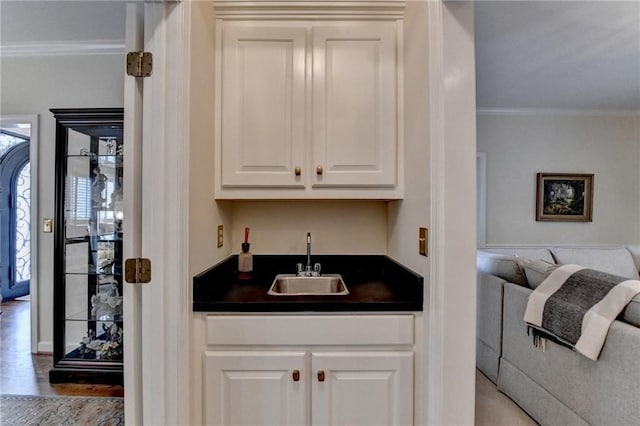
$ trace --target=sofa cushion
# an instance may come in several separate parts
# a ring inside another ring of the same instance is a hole
[[[550,273],[558,267],[558,265],[541,259],[536,259],[524,263],[523,268],[529,287],[533,289],[537,288],[548,276]]]
[[[514,256],[492,253],[484,251],[477,251],[477,267],[478,271],[486,272],[497,276],[507,281],[525,286],[527,285],[527,280],[522,268],[521,263],[523,263],[522,259]]]
[[[640,278],[632,256],[627,248],[581,248],[553,247],[552,252],[558,264],[576,264],[585,267],[633,279],[638,279]]]
[[[541,259],[553,263],[554,259],[549,249],[548,248],[526,247],[508,247],[504,248],[492,248],[482,249],[483,251],[493,253],[525,258],[533,260],[536,259]],[[640,246],[639,248],[639,254],[640,252]]]

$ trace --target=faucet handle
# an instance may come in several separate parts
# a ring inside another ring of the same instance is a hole
[[[303,272],[304,270],[304,265],[301,263],[297,263],[296,266],[296,272],[299,274]]]
[[[315,263],[314,266],[314,272],[318,273],[318,275],[321,271],[321,264],[319,263]]]

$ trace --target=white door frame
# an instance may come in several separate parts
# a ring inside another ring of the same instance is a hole
[[[154,73],[145,84],[145,95],[143,105],[143,198],[142,255],[152,260],[152,282],[142,288],[143,350],[143,420],[145,424],[188,424],[190,416],[190,323],[191,315],[188,242],[188,215],[189,186],[188,171],[189,149],[189,33],[190,3],[184,2],[172,4],[146,4],[145,22],[146,46],[154,55]]]
[[[473,424],[475,416],[475,335],[476,281],[475,258],[476,248],[475,149],[475,80],[473,14],[473,1],[428,1],[428,12],[430,121],[431,240],[432,244],[428,291],[425,320],[428,331],[427,391],[426,424],[437,425]]]
[[[125,370],[125,410],[128,424],[189,424],[191,412],[190,402],[191,356],[191,310],[188,242],[189,160],[189,64],[190,58],[189,23],[191,6],[189,2],[171,3],[144,3],[144,50],[153,54],[153,74],[143,80],[144,94],[142,101],[142,144],[140,153],[142,162],[140,195],[141,201],[141,239],[139,249],[131,245],[131,253],[139,257],[149,258],[152,263],[151,282],[143,285],[136,284],[127,290],[132,304],[129,308],[138,312],[128,312],[132,321],[137,321],[140,327],[134,326],[130,337],[135,340],[125,347]]]
[[[142,257],[141,251],[142,239],[141,231],[142,213],[142,115],[142,107],[144,80],[124,75],[124,192],[124,235],[123,254],[125,259]],[[125,424],[142,425],[142,351],[141,341],[142,331],[141,308],[141,286],[123,283],[125,329],[123,362],[124,366],[125,407]],[[144,3],[132,4],[127,4],[125,44],[126,52],[144,50]]]
[[[4,126],[10,124],[30,124],[30,146],[29,150],[30,172],[30,189],[31,193],[30,200],[30,261],[31,265],[30,276],[30,315],[31,353],[38,353],[39,332],[38,321],[38,249],[39,229],[38,225],[40,220],[38,213],[38,149],[39,145],[38,140],[39,135],[38,126],[38,114],[24,114],[20,115],[14,114],[0,116],[0,126]]]

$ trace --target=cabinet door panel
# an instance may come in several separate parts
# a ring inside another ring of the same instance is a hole
[[[413,421],[413,352],[368,352],[355,353],[312,353],[312,423],[320,425],[370,426],[377,425],[411,425]],[[319,372],[324,373],[324,380],[320,382]]]
[[[301,178],[295,175],[295,168],[303,166],[304,157],[305,109],[304,97],[306,32],[303,28],[258,27],[228,25],[223,30],[222,65],[222,163],[222,183],[223,187],[302,186]]]
[[[313,98],[314,105],[313,114],[314,125],[313,152],[314,167],[322,166],[323,171],[315,175],[313,186],[392,186],[396,184],[397,141],[396,58],[395,26],[391,23],[346,23],[342,26],[314,27],[313,45],[314,75]]]
[[[204,357],[205,381],[205,423],[215,425],[272,425],[276,426],[308,424],[307,405],[307,388],[305,376],[305,352],[262,352],[258,351],[246,352],[219,352],[207,351]],[[300,372],[298,381],[294,380],[293,375],[294,369]]]

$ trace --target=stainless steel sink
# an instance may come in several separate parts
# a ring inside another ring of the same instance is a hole
[[[327,274],[315,277],[297,276],[293,274],[278,274],[275,278],[268,292],[269,295],[282,296],[319,295],[333,296],[334,295],[347,295],[349,292],[340,274]]]

